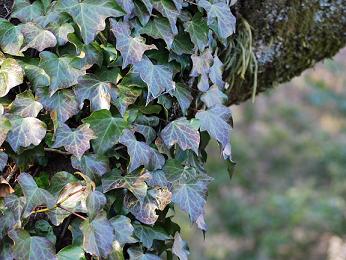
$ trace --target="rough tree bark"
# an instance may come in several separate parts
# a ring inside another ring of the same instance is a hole
[[[336,54],[338,50],[344,46],[346,42],[346,0],[239,0],[235,6],[237,16],[241,16],[245,18],[253,28],[254,37],[253,44],[259,67],[257,93],[265,91],[280,83],[287,81],[296,76],[322,59],[331,57]],[[252,78],[250,74],[241,84],[235,84],[230,91],[229,98],[229,104],[237,104],[251,97],[253,90]],[[8,16],[11,8],[13,4],[13,0],[0,0],[0,17]]]
[[[298,75],[306,69],[311,67],[320,60],[334,56],[346,43],[346,0],[238,0],[235,8],[238,16],[243,16],[253,28],[254,39],[253,44],[259,67],[257,93],[265,91],[280,83],[287,81]],[[229,96],[229,103],[234,104],[239,103],[251,97],[253,89],[251,79],[253,78],[249,77],[241,84],[235,84],[231,90]]]

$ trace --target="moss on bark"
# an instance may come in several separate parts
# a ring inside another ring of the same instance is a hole
[[[258,84],[257,93],[265,91],[280,83],[287,81],[296,76],[306,69],[313,66],[317,62],[325,58],[331,57],[336,54],[338,50],[344,46],[346,42],[346,0],[239,0],[236,6],[236,12],[247,20],[253,28],[254,39],[253,44],[258,63]],[[250,74],[245,80],[239,79],[233,86],[229,94],[229,100],[230,104],[239,103],[251,97],[252,93],[252,78]]]

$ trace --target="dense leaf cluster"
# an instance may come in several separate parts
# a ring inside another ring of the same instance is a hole
[[[206,173],[203,166],[206,160],[205,147],[211,137],[219,142],[222,156],[231,161],[230,136],[231,111],[224,104],[227,96],[223,93],[227,86],[223,79],[223,64],[219,56],[226,41],[235,31],[235,18],[231,13],[229,0],[83,0],[58,0],[54,2],[47,0],[16,0],[9,19],[0,19],[0,161],[1,181],[0,200],[0,259],[84,259],[92,256],[101,259],[158,259],[174,255],[187,260],[188,250],[179,233],[180,227],[172,221],[175,206],[184,211],[201,230],[206,231],[204,215],[208,184],[212,179]]]

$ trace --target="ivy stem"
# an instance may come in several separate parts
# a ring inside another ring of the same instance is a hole
[[[57,149],[51,148],[44,148],[44,151],[48,152],[52,152],[57,153],[64,155],[70,155],[70,153],[68,152],[62,151]]]
[[[81,215],[66,208],[60,205],[56,206],[76,216],[82,219],[83,220],[87,220],[87,218]]]

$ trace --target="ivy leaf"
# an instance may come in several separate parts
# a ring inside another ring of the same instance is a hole
[[[205,20],[200,12],[197,12],[194,16],[191,21],[187,22],[185,27],[185,31],[189,33],[191,38],[191,40],[198,48],[201,52],[207,47],[208,43],[208,31],[209,29],[206,20]]]
[[[174,35],[171,30],[169,22],[166,18],[158,17],[159,18],[155,18],[147,23],[140,31],[141,34],[145,34],[155,39],[163,39],[166,43],[169,49],[170,48],[171,48],[173,43],[174,37]]]
[[[115,101],[117,98],[117,93],[115,89],[110,82],[101,81],[89,75],[82,76],[84,77],[79,78],[78,83],[76,87],[74,87],[74,91],[79,103],[81,110],[86,99],[90,101],[92,111],[96,111],[98,110],[105,109],[109,110],[111,101]]]
[[[142,242],[145,247],[149,249],[152,247],[154,240],[160,240],[164,241],[165,240],[170,239],[170,237],[165,231],[165,230],[160,227],[154,227],[138,224],[134,224],[134,233],[137,238]]]
[[[24,73],[23,69],[22,68],[16,60],[11,58],[7,58],[3,60],[1,58],[1,52],[0,54],[0,97],[4,97],[12,88],[23,83]]]
[[[43,15],[43,7],[41,1],[36,1],[31,4],[30,1],[26,0],[22,0],[18,1],[15,1],[15,5],[13,11],[11,15],[12,18],[16,18],[20,20],[22,22],[29,22],[33,21],[38,17],[42,15]]]
[[[145,51],[158,48],[154,45],[145,45],[143,37],[131,37],[130,35],[131,33],[129,24],[124,22],[117,22],[113,19],[111,22],[112,31],[116,38],[116,48],[120,51],[123,61],[122,69],[123,69],[129,65],[129,64],[133,64],[137,63],[142,60],[143,55]]]
[[[21,51],[25,51],[30,48],[34,48],[40,52],[47,48],[49,48],[53,47],[57,45],[57,41],[56,38],[52,32],[48,30],[42,28],[38,26],[33,23],[28,23],[21,25],[21,31],[24,37],[25,43],[21,50]]]
[[[59,57],[55,54],[47,51],[40,52],[40,62],[39,66],[44,69],[47,74],[49,75],[50,79],[50,83],[49,87],[51,96],[59,89],[67,88],[78,83],[77,79],[81,76],[85,74],[85,71],[77,69],[73,65],[73,58],[68,56],[64,57]]]
[[[171,29],[174,35],[178,33],[178,30],[176,25],[178,16],[180,15],[180,12],[173,3],[169,0],[153,0],[152,2],[155,9],[161,13],[162,15],[168,19],[171,27]]]
[[[193,99],[193,98],[190,92],[183,84],[179,83],[177,84],[176,85],[176,89],[172,93],[177,100],[179,104],[184,115],[186,115],[187,111],[190,106]]]
[[[123,176],[121,174],[120,170],[114,168],[111,172],[102,177],[102,186],[103,192],[107,192],[114,189],[124,188],[130,191],[138,200],[143,201],[144,197],[146,196],[147,190],[147,184],[144,182],[151,176],[148,174],[140,174],[142,175],[134,174],[127,174]]]
[[[199,2],[198,0],[198,5],[206,10],[208,17],[208,26],[212,26],[215,21],[217,22],[216,31],[220,38],[225,39],[227,38],[235,32],[236,19],[233,14],[232,15],[229,5],[224,2],[219,2],[211,3],[206,0],[200,0]]]
[[[226,122],[231,116],[231,112],[228,107],[220,106],[216,106],[208,110],[197,112],[196,117],[200,122],[200,131],[207,131],[211,137],[215,138],[219,142],[220,142],[224,148],[230,141],[230,136],[231,126]]]
[[[168,186],[169,184],[167,179],[165,175],[165,172],[161,170],[158,170],[151,172],[150,175],[151,176],[149,180],[147,180],[148,185],[152,187],[158,186],[163,188]]]
[[[50,97],[48,88],[39,88],[36,90],[36,94],[39,100],[45,109],[51,112],[56,113],[58,121],[60,122],[64,122],[79,112],[78,103],[75,95],[72,90],[66,89],[60,90],[56,92]]]
[[[166,163],[164,170],[167,174],[167,178],[173,185],[173,192],[172,201],[178,205],[182,210],[188,213],[192,222],[195,222],[201,214],[203,214],[206,201],[207,191],[207,186],[212,179],[212,178],[205,174],[201,173],[197,173],[195,168],[186,166],[184,167],[179,163],[172,161]]]
[[[109,171],[109,162],[108,157],[94,154],[86,154],[82,156],[80,160],[76,157],[72,155],[71,160],[72,167],[84,173],[92,179],[95,179],[95,176],[102,176],[107,172]]]
[[[23,55],[21,51],[21,47],[24,41],[24,37],[20,30],[20,28],[14,25],[5,19],[0,18],[0,46],[4,53],[17,56],[23,56]]]
[[[180,33],[175,37],[173,42],[172,49],[177,55],[189,54],[189,55],[193,54],[194,45],[193,44],[190,39],[190,37],[188,33]]]
[[[112,249],[112,243],[114,239],[114,234],[112,226],[108,219],[107,220],[106,215],[104,212],[100,212],[93,220],[86,219],[88,220],[83,221],[80,227],[82,231],[83,235],[83,248],[86,252],[99,257],[106,258]]]
[[[218,86],[214,85],[208,91],[203,94],[202,93],[201,99],[206,106],[208,107],[212,107],[218,105],[222,105],[226,102],[228,98],[226,94],[225,94],[220,90]]]
[[[165,162],[165,158],[159,152],[152,148],[144,142],[137,141],[135,136],[130,130],[126,129],[121,137],[120,136],[119,142],[127,146],[128,153],[130,156],[130,163],[128,169],[129,173],[133,171],[139,167],[142,166],[150,170],[154,170],[162,168]]]
[[[6,166],[7,165],[8,155],[4,152],[0,152],[0,171],[4,171],[3,170]]]
[[[12,117],[10,121],[12,126],[11,130],[8,132],[7,139],[8,142],[11,146],[14,151],[18,151],[19,147],[27,147],[32,144],[36,146],[39,145],[42,140],[46,134],[46,124],[38,119],[33,117],[29,117],[23,118],[16,116],[17,117]]]
[[[27,90],[17,95],[16,96],[15,100],[11,103],[10,108],[10,112],[14,114],[18,115],[22,117],[37,117],[38,113],[42,110],[43,107],[42,104],[36,101],[34,96],[30,90]]]
[[[73,130],[63,123],[61,123],[57,129],[56,134],[55,141],[52,148],[58,148],[63,146],[66,150],[75,156],[80,159],[85,152],[90,148],[90,143],[89,143],[91,139],[95,139],[96,137],[93,131],[89,128],[89,124],[80,125],[77,129]]]
[[[129,210],[136,218],[136,219],[145,224],[151,225],[155,223],[159,216],[157,214],[156,210],[164,210],[167,205],[171,202],[172,194],[168,189],[154,188],[156,189],[149,190],[143,201],[139,201],[136,197],[129,193],[126,194],[124,200],[124,204]]]
[[[56,194],[60,192],[68,183],[73,183],[78,182],[78,180],[75,176],[70,173],[63,171],[61,171],[56,173],[51,177],[50,181],[49,192],[50,192],[55,195]]]
[[[135,243],[138,241],[132,236],[133,234],[134,228],[131,223],[131,220],[125,216],[121,215],[120,215],[110,219],[110,222],[113,227],[115,234],[115,239],[119,244],[123,246],[124,244],[131,243]]]
[[[64,23],[62,24],[54,24],[50,26],[50,30],[52,31],[55,36],[58,45],[61,46],[65,45],[68,41],[68,34],[70,34],[74,32],[74,29],[72,23]]]
[[[105,29],[106,24],[104,20],[108,17],[119,17],[125,14],[121,7],[114,1],[108,0],[85,0],[81,2],[77,0],[61,0],[59,3],[58,10],[66,12],[72,17],[74,21],[78,26],[80,30],[82,38],[85,44],[88,44],[92,42],[97,34]]]
[[[138,247],[131,247],[133,248],[129,248],[127,251],[131,260],[160,260],[161,258],[156,255],[149,253],[145,253]]]
[[[14,241],[13,252],[15,259],[29,259],[56,260],[58,259],[55,253],[55,248],[53,243],[46,238],[37,236],[32,236],[26,231],[22,229],[14,230],[9,232],[9,237]]]
[[[29,216],[34,209],[34,208],[38,206],[45,205],[49,208],[53,207],[55,203],[55,200],[53,196],[47,191],[38,187],[32,176],[29,174],[24,172],[19,175],[17,179],[20,186],[26,199],[26,205],[23,213],[23,217],[25,218]]]
[[[134,9],[134,5],[133,1],[123,0],[116,0],[117,3],[122,7],[125,12],[126,12],[127,16],[131,16],[132,13]]]
[[[92,113],[89,117],[82,120],[84,123],[88,123],[93,131],[94,131],[97,137],[93,142],[93,147],[95,152],[99,154],[104,154],[117,143],[123,131],[127,126],[127,124],[123,118],[113,117],[110,111],[106,110],[100,110]]]
[[[175,84],[173,80],[173,73],[169,67],[164,65],[155,65],[145,56],[142,61],[134,65],[135,72],[139,73],[142,80],[147,84],[148,88],[147,104],[154,99],[158,97],[165,92],[169,92],[175,89]]]
[[[86,200],[86,206],[88,211],[88,215],[90,219],[93,219],[97,214],[97,213],[101,211],[104,206],[105,206],[107,201],[106,197],[103,193],[96,190],[89,194]]]
[[[41,68],[35,65],[25,63],[21,63],[24,65],[22,65],[24,69],[25,73],[25,75],[28,79],[36,91],[39,87],[48,86],[49,86],[50,82],[50,78],[46,72]]]
[[[180,260],[188,260],[188,257],[190,253],[189,250],[188,246],[186,241],[182,240],[182,239],[180,235],[178,231],[175,235],[173,244],[172,251],[175,255],[179,257]]]
[[[80,260],[85,259],[84,254],[84,252],[82,248],[78,246],[74,245],[70,245],[61,249],[57,254],[58,260],[69,260],[73,259],[76,260]]]
[[[211,66],[209,76],[212,83],[213,83],[220,88],[223,89],[225,85],[225,82],[223,81],[223,77],[222,77],[224,65],[218,57],[216,54],[214,57],[212,68]]]
[[[188,120],[184,117],[183,117],[169,123],[161,132],[161,137],[167,147],[171,147],[177,143],[182,150],[192,149],[198,155],[198,149],[200,141],[200,135],[197,129],[194,128]]]
[[[5,140],[6,140],[8,132],[9,132],[12,127],[12,126],[9,119],[4,116],[3,117],[0,113],[0,145],[2,145]]]
[[[115,104],[119,111],[123,117],[129,105],[133,104],[141,94],[142,90],[139,88],[142,81],[139,84],[138,81],[134,80],[132,76],[126,76],[121,82],[121,83],[117,85],[118,94],[119,98],[116,100]]]
[[[146,143],[150,145],[155,139],[157,135],[155,129],[152,128],[152,127],[144,125],[135,124],[134,126],[134,130],[138,133],[142,134],[145,137]]]

